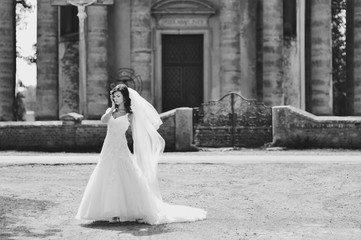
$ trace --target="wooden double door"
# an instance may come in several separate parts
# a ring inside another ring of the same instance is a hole
[[[203,35],[166,35],[162,35],[162,112],[167,111],[179,107],[199,107],[203,101],[203,60]]]

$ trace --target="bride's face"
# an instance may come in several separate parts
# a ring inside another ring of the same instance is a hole
[[[117,105],[123,104],[123,96],[121,92],[118,91],[114,93],[113,96],[114,103]]]

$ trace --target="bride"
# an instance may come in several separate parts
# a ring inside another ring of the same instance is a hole
[[[100,155],[99,160],[88,182],[76,216],[77,219],[97,221],[101,220],[114,221],[136,221],[154,225],[159,224],[202,220],[206,218],[206,211],[196,208],[178,205],[174,205],[163,202],[159,189],[157,177],[157,168],[158,160],[164,149],[164,140],[157,131],[162,122],[158,114],[151,104],[144,99],[134,90],[123,84],[119,84],[110,91],[112,107],[107,109],[100,121],[108,124],[107,133]],[[125,134],[130,125],[132,129],[134,155],[129,151]]]

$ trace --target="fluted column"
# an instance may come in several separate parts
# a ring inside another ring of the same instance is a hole
[[[263,78],[263,100],[266,105],[272,106],[284,104],[284,98],[283,65],[283,0],[264,0],[263,3],[263,56],[262,64],[263,72],[262,76]]]
[[[38,0],[37,3],[37,91],[37,101],[36,120],[47,120],[58,119],[58,7],[51,5],[51,1],[47,0]]]
[[[240,37],[239,33],[240,31],[239,22],[240,0],[229,0],[227,1],[221,1],[220,15],[221,33],[220,32],[221,37],[220,41],[221,47],[221,64],[220,68],[221,92],[221,96],[222,96],[229,92],[241,92],[240,75]]]
[[[143,87],[142,96],[146,98],[148,101],[153,102],[151,71],[152,68],[151,63],[152,56],[151,43],[151,17],[150,12],[151,0],[132,0],[131,21],[131,65],[135,72],[141,76],[143,83]]]
[[[361,58],[360,60],[361,52],[361,2],[356,0],[347,0],[347,37],[346,35],[347,42],[347,86],[347,96],[348,100],[349,114],[357,116],[361,116]]]
[[[311,113],[318,115],[333,115],[332,104],[332,46],[331,21],[331,0],[312,0],[311,3]]]
[[[87,88],[87,107],[88,119],[99,119],[108,105],[108,99],[109,95],[108,86],[108,71],[107,67],[108,59],[107,51],[108,35],[107,8],[106,6],[90,6],[87,11],[88,15],[87,22],[88,22],[87,41]]]
[[[15,92],[15,62],[16,64],[15,52],[15,1],[11,0],[6,0],[1,2],[0,9],[0,121],[10,121],[14,119],[13,108]]]

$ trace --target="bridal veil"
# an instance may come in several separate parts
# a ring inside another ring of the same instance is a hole
[[[132,123],[133,149],[136,160],[139,166],[150,185],[151,189],[160,200],[161,198],[157,177],[157,167],[160,155],[163,153],[165,145],[165,141],[157,131],[162,122],[158,113],[152,105],[147,100],[140,96],[138,92],[128,87],[129,92],[129,96],[131,100],[131,106],[133,113]]]

